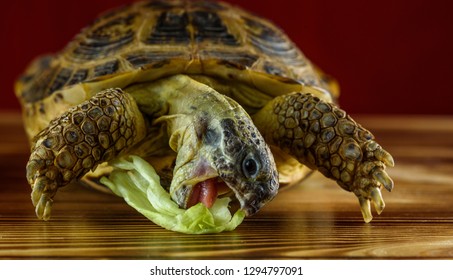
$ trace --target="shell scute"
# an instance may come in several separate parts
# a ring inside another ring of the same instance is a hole
[[[230,33],[218,14],[209,11],[199,10],[191,13],[192,23],[196,31],[195,35],[195,39],[197,42],[208,41],[215,44],[223,44],[231,46],[236,46],[240,45],[237,39],[234,35]]]
[[[84,36],[80,36],[80,41],[75,44],[77,46],[72,50],[71,59],[77,61],[86,61],[104,58],[118,51],[125,46],[133,42],[135,34],[133,23],[138,18],[137,14],[132,14],[121,17],[116,17],[105,23],[103,23],[90,29]]]
[[[88,74],[88,69],[78,69],[72,76],[71,80],[68,82],[68,86],[73,85],[79,83],[83,81],[87,78]]]
[[[148,36],[144,39],[144,43],[153,45],[156,44],[187,44],[191,41],[190,35],[187,29],[188,22],[188,18],[187,13],[181,13],[173,11],[165,11],[160,14],[157,19],[156,23],[154,27]]]
[[[180,58],[184,58],[186,55],[186,53],[179,51],[171,51],[167,52],[159,51],[149,51],[147,52],[141,51],[133,53],[130,53],[125,56],[125,59],[135,68],[140,68],[148,65],[154,68],[162,67],[162,64],[169,64],[171,59]]]
[[[238,8],[222,2],[196,1],[173,1],[153,0],[135,3],[105,13],[83,30],[60,52],[54,55],[41,57],[33,62],[16,84],[16,93],[26,112],[27,122],[27,133],[31,137],[49,121],[69,108],[89,98],[102,89],[118,87],[123,88],[133,83],[146,82],[173,74],[185,74],[204,75],[219,79],[233,80],[253,87],[272,97],[296,90],[303,84],[324,87],[315,69],[294,44],[281,30],[270,22]]]
[[[103,64],[99,65],[94,68],[94,77],[96,77],[105,76],[113,74],[117,71],[119,67],[119,63],[118,60],[115,59],[107,62]]]

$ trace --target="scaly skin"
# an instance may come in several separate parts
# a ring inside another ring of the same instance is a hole
[[[147,125],[163,128],[168,132],[169,146],[177,153],[170,191],[171,198],[183,208],[188,207],[187,202],[197,184],[208,179],[220,178],[232,189],[246,214],[251,216],[276,195],[278,190],[278,176],[274,160],[270,150],[247,114],[236,102],[185,75],[175,75],[156,82],[139,84],[127,88],[127,92],[117,89],[105,90],[63,114],[37,135],[27,167],[27,178],[32,188],[32,201],[35,206],[38,218],[46,220],[50,218],[52,200],[58,189],[79,178],[102,162],[107,162],[123,154],[133,152],[140,155],[147,152],[139,149],[137,143],[144,144],[148,139],[143,139],[148,132],[142,113],[146,114]]]
[[[247,215],[253,215],[276,195],[278,190],[278,174],[272,153],[247,113],[237,102],[219,93],[212,88],[185,75],[175,75],[155,82],[139,84],[129,87],[128,91],[138,100],[140,107],[147,115],[151,125],[164,125],[168,134],[170,148],[177,153],[172,180],[169,191],[172,198],[181,208],[187,208],[189,200],[196,184],[206,180],[219,177],[232,191]]]
[[[144,137],[144,120],[133,99],[128,94],[124,94],[120,89],[108,89],[97,94],[89,100],[72,108],[66,113],[51,122],[47,128],[42,131],[36,136],[29,161],[27,165],[27,179],[32,188],[32,201],[38,218],[46,220],[50,219],[52,199],[59,188],[65,186],[73,180],[82,176],[87,172],[94,169],[100,163],[112,159]]]
[[[310,94],[300,93],[294,93],[276,98],[254,116],[254,121],[264,136],[267,142],[278,147],[292,155],[302,163],[313,169],[317,169],[327,177],[335,180],[344,189],[352,192],[358,197],[364,219],[368,223],[372,218],[370,206],[372,200],[379,215],[385,206],[379,187],[383,186],[390,192],[393,187],[393,182],[385,171],[386,166],[393,166],[394,162],[390,154],[384,150],[375,142],[372,134],[358,124],[341,109]]]

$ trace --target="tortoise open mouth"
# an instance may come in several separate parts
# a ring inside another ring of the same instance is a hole
[[[215,177],[213,178],[209,178],[194,185],[188,198],[186,206],[188,208],[193,206],[200,202],[204,204],[208,208],[212,207],[218,197],[228,196],[232,194],[233,192],[223,180],[219,177]]]

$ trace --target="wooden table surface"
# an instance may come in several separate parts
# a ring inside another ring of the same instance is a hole
[[[276,198],[256,215],[247,219],[233,232],[198,236],[181,234],[167,231],[153,224],[123,202],[121,198],[93,191],[75,184],[59,192],[55,200],[52,221],[44,222],[36,219],[30,199],[30,188],[25,179],[25,167],[29,150],[18,114],[0,113],[0,258],[5,259],[218,259],[363,259],[392,259],[396,258],[453,259],[453,117],[387,117],[355,116],[363,125],[371,129],[382,145],[395,156],[396,167],[387,170],[396,183],[393,193],[383,192],[386,208],[380,216],[376,215],[370,224],[364,224],[355,196],[339,188],[336,184],[316,175],[305,181],[304,185],[281,192]]]

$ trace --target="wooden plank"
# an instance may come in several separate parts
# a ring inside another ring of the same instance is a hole
[[[278,197],[256,215],[246,219],[234,232],[198,236],[186,235],[167,231],[155,225],[129,207],[119,198],[87,189],[76,183],[62,190],[56,197],[51,221],[47,222],[36,220],[30,200],[30,188],[25,179],[25,165],[28,157],[29,147],[18,115],[12,114],[0,115],[0,179],[0,258],[7,259],[97,259],[101,258],[120,259],[184,259],[188,258],[215,259],[261,259],[316,258],[343,259],[396,258],[453,259],[453,134],[452,117],[399,117],[357,116],[365,126],[370,128],[386,149],[395,155],[396,167],[388,170],[396,183],[393,193],[383,193],[387,208],[368,225],[363,222],[356,199],[353,195],[342,190],[335,183],[315,174],[300,186],[281,192]]]

